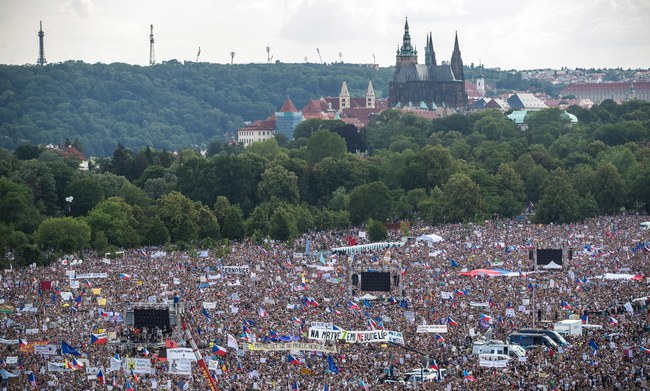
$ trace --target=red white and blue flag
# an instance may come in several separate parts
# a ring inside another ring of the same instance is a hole
[[[447,320],[447,324],[451,326],[458,326],[459,324],[454,320],[450,317],[448,317]]]
[[[288,354],[287,358],[287,362],[296,365],[301,365],[301,363],[297,358],[290,354]]]

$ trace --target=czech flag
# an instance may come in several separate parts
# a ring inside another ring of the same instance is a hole
[[[650,349],[646,348],[642,346],[640,346],[640,352],[647,355],[650,355]]]
[[[446,342],[445,341],[444,336],[443,338],[440,334],[436,334],[435,337],[436,340],[442,343]]]
[[[463,370],[463,379],[469,381],[475,381],[475,379],[473,375],[469,372],[465,370]]]
[[[96,375],[97,381],[98,381],[100,385],[105,385],[105,378],[102,370],[100,369]]]
[[[359,383],[359,385],[363,390],[368,391],[369,389],[366,383],[362,380],[360,380]]]
[[[131,278],[131,275],[130,274],[120,273],[119,278],[125,280],[127,280]]]
[[[133,386],[130,382],[130,381],[127,380],[125,384],[125,389],[128,391],[134,391],[134,387]]]
[[[294,381],[291,388],[292,391],[300,391],[300,387],[298,382],[296,381]]]
[[[77,358],[73,358],[72,364],[74,369],[79,369],[83,368],[84,364],[76,359]]]
[[[610,316],[609,319],[609,324],[613,326],[617,326],[619,323],[619,321],[613,317]]]
[[[19,338],[19,345],[20,347],[24,347],[28,345],[28,342],[25,340],[21,338]]]
[[[92,333],[91,336],[91,344],[96,345],[107,344],[108,340],[107,339],[107,334],[105,333],[96,334]]]
[[[459,324],[454,320],[450,317],[448,317],[447,320],[447,324],[451,326],[458,326]]]
[[[561,307],[566,310],[570,309],[572,308],[570,304],[569,303],[565,301],[561,301]]]
[[[582,322],[582,324],[588,324],[588,315],[582,315],[580,318]]]
[[[480,316],[479,320],[484,322],[488,322],[488,323],[492,321],[492,317],[484,314],[480,314]]]
[[[439,366],[437,364],[435,360],[431,360],[429,363],[429,367],[430,369],[439,370]]]
[[[138,383],[140,380],[136,373],[135,373],[133,369],[130,369],[130,373],[136,383]]]
[[[292,320],[293,323],[296,324],[302,324],[302,323],[301,319],[297,317],[293,317]]]
[[[461,290],[456,290],[454,293],[454,295],[461,296],[465,296],[465,292]]]
[[[301,362],[296,358],[293,355],[289,354],[288,354],[287,358],[287,362],[296,365],[301,365]]]
[[[348,308],[356,310],[360,310],[360,307],[355,302],[351,301],[349,301],[348,304]]]
[[[142,352],[142,354],[146,357],[147,357],[151,354],[150,353],[146,348],[147,347],[143,347]]]
[[[213,353],[219,356],[226,356],[227,352],[227,351],[225,348],[215,344],[213,348],[212,349]]]

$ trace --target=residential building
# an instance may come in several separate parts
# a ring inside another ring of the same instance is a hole
[[[572,95],[579,99],[589,99],[599,105],[603,100],[610,99],[619,102],[627,100],[634,99],[650,102],[650,82],[618,82],[614,83],[582,83],[570,84],[561,91],[561,95],[565,96]]]

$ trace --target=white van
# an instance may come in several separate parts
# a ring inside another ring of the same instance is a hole
[[[403,379],[404,383],[415,383],[419,382],[440,381],[447,376],[447,371],[444,367],[437,370],[430,368],[423,368],[421,369],[413,369],[405,373]]]
[[[526,353],[523,347],[519,345],[515,344],[505,343],[499,340],[486,340],[480,339],[474,342],[473,347],[472,353],[476,355],[483,354],[496,354],[505,355],[513,357],[525,357]]]

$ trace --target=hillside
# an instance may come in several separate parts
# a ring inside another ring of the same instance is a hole
[[[353,65],[287,64],[251,64],[233,65],[198,63],[183,63],[173,60],[151,67],[143,67],[118,63],[110,64],[90,64],[72,61],[44,66],[22,66],[0,65],[0,147],[12,150],[22,143],[50,144],[78,138],[87,156],[110,156],[119,143],[136,151],[147,145],[157,149],[177,150],[187,147],[206,147],[212,139],[222,139],[224,133],[236,131],[245,121],[265,118],[280,107],[285,97],[289,96],[299,108],[310,99],[338,94],[342,81],[346,80],[352,96],[364,94],[369,80],[373,82],[378,97],[386,97],[389,80],[392,76],[392,68],[372,69]]]

